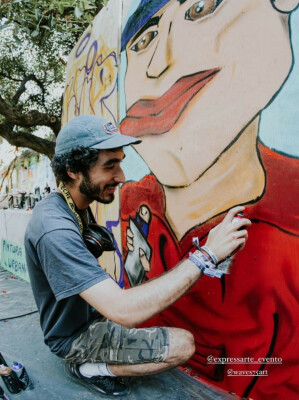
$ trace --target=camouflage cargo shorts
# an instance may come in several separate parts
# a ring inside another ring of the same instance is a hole
[[[65,360],[79,364],[87,362],[103,362],[113,364],[137,364],[151,362],[157,363],[165,361],[169,350],[169,336],[167,328],[159,327],[133,329],[129,329],[105,319],[106,320],[97,320],[92,323],[87,330],[74,340],[68,353],[65,357]]]

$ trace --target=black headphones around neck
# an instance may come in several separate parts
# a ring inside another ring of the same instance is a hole
[[[104,251],[112,251],[116,250],[114,242],[114,236],[107,228],[97,224],[89,206],[88,209],[88,213],[92,223],[89,223],[86,227],[85,225],[82,234],[84,242],[90,252],[97,258],[101,256]]]
[[[73,201],[71,203],[67,200],[71,197],[68,191],[62,181],[59,186],[59,189],[63,191],[63,192],[58,191],[58,193],[64,200],[68,205],[68,206],[74,214],[78,222],[83,239],[85,244],[87,248],[94,256],[94,257],[98,258],[102,255],[104,251],[112,251],[116,250],[114,238],[113,234],[106,228],[100,225],[98,225],[89,206],[87,208],[89,219],[93,222],[89,223],[86,223],[83,217],[79,215],[78,210],[75,209],[75,205]]]

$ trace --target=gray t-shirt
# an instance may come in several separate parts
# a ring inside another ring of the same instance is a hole
[[[110,277],[99,265],[96,258],[89,252],[81,236],[77,220],[65,201],[59,193],[53,192],[36,205],[26,230],[25,239],[26,258],[33,292],[40,315],[40,321],[46,344],[50,347],[51,351],[60,357],[64,357],[68,352],[73,340],[86,330],[93,319],[99,317],[99,314],[93,312],[90,306],[80,297],[79,293]]]

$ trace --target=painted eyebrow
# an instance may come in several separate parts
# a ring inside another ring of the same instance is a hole
[[[153,26],[158,25],[160,19],[162,15],[161,16],[157,16],[152,18],[146,22],[140,30],[134,35],[133,39],[131,39],[130,43],[132,43],[145,31],[150,27]]]
[[[119,158],[115,158],[107,160],[102,166],[107,166],[111,165],[115,163],[119,163],[119,162],[123,161],[126,156],[125,153],[123,157],[121,160]]]

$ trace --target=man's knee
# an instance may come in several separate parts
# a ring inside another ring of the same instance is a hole
[[[195,351],[195,347],[194,338],[192,333],[186,330],[177,328],[168,328],[169,334],[169,353],[166,362],[170,362],[176,365],[184,364],[186,362],[192,357]]]

